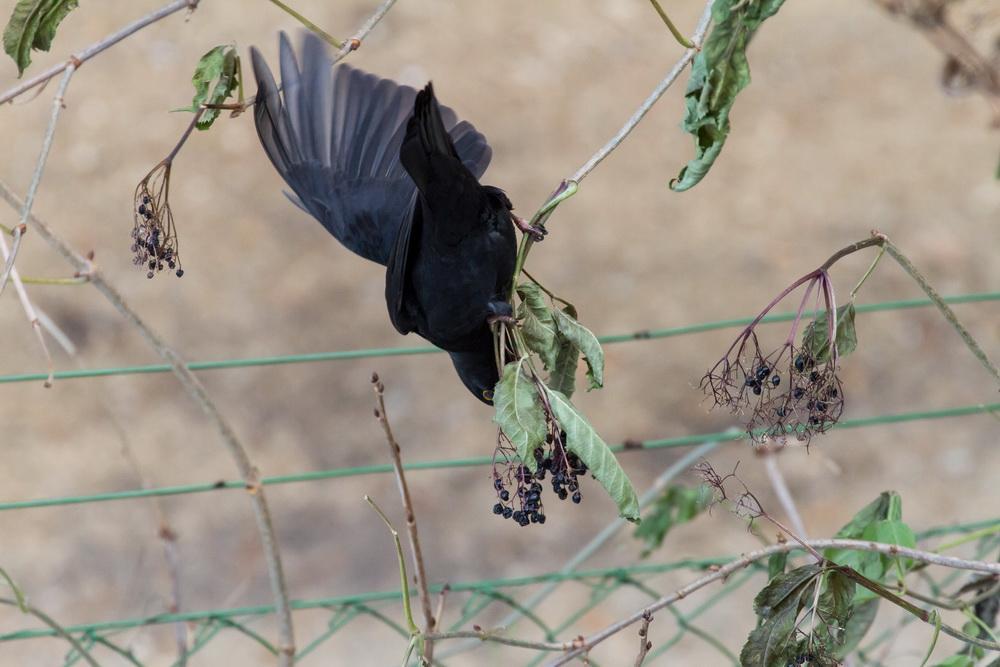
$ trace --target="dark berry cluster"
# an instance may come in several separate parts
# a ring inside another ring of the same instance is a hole
[[[818,363],[806,352],[788,343],[766,355],[761,352],[755,335],[749,335],[739,350],[741,355],[723,359],[703,377],[701,387],[712,400],[734,412],[746,415],[748,431],[756,440],[793,434],[799,441],[808,442],[813,434],[825,432],[839,420],[844,408],[842,385],[832,361]]]
[[[145,270],[147,278],[153,278],[155,274],[164,270],[172,270],[179,278],[185,273],[181,267],[172,214],[166,198],[166,187],[162,185],[169,176],[169,170],[165,173],[155,170],[136,188],[134,200],[134,224],[131,234],[131,251],[133,255],[133,264]]]
[[[534,473],[529,467],[510,456],[511,452],[505,446],[502,438],[497,452],[505,463],[494,465],[493,484],[499,501],[493,507],[493,513],[506,519],[511,519],[523,527],[533,523],[544,524],[546,519],[541,498],[543,487],[542,483],[548,476],[553,493],[561,500],[571,499],[578,505],[582,500],[579,478],[588,474],[587,466],[573,453],[565,449],[562,436],[554,438],[550,433],[545,444],[534,450]]]

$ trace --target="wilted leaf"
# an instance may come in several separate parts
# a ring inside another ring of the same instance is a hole
[[[675,485],[669,487],[655,502],[653,506],[646,514],[641,524],[635,531],[635,537],[647,543],[641,555],[646,558],[653,550],[660,547],[667,534],[673,527],[691,520],[708,507],[713,501],[712,490],[702,485],[694,488]]]
[[[877,614],[880,598],[876,597],[865,601],[853,603],[853,611],[847,622],[844,631],[844,639],[835,652],[835,657],[842,659],[856,648],[860,643],[872,625]]]
[[[746,49],[752,37],[763,21],[777,12],[784,0],[715,0],[712,10],[713,29],[695,58],[685,96],[686,114],[681,128],[696,137],[696,157],[687,164],[670,184],[671,189],[678,192],[691,188],[705,176],[720,153],[730,130],[729,114],[738,93],[750,83],[750,73]]]
[[[501,379],[496,386],[493,400],[495,408],[494,420],[514,445],[521,460],[533,473],[538,465],[533,455],[536,448],[543,443],[547,432],[545,416],[538,398],[535,384],[523,371],[524,358],[505,365]]]
[[[78,6],[78,0],[18,0],[3,35],[4,49],[14,60],[18,68],[18,79],[31,63],[30,54],[32,49],[49,51],[58,26],[68,13]]]
[[[603,387],[604,354],[598,339],[591,331],[582,325],[572,316],[566,312],[558,310],[551,311],[554,315],[559,334],[573,344],[584,357],[588,367],[587,373],[590,389]]]
[[[802,336],[802,347],[812,358],[821,363],[829,360],[830,356],[829,335],[826,310],[806,327]],[[839,357],[845,357],[855,350],[858,342],[855,326],[855,307],[853,301],[837,309],[837,323],[835,335],[837,352]]]
[[[633,486],[611,450],[585,418],[572,404],[565,395],[548,387],[546,393],[555,417],[566,436],[566,445],[569,450],[577,455],[606,490],[617,505],[620,515],[630,521],[637,521],[639,517],[639,508],[638,499]]]
[[[550,372],[547,383],[550,388],[563,394],[570,398],[575,390],[575,379],[579,358],[579,350],[568,340],[560,338],[559,347],[554,366]]]
[[[823,569],[819,563],[800,567],[774,578],[759,592],[754,601],[754,609],[760,620],[760,624],[749,636],[741,651],[740,665],[758,667],[784,667],[794,655],[796,643],[793,639],[796,619],[803,605],[803,595]]]
[[[213,48],[201,57],[191,80],[196,90],[190,107],[176,110],[196,112],[205,104],[222,104],[229,98],[240,83],[240,69],[239,57],[235,48],[231,45],[222,45]],[[197,123],[198,130],[207,130],[214,122],[221,112],[217,109],[206,109]]]
[[[826,574],[824,580],[824,587],[820,595],[819,604],[820,615],[827,623],[834,622],[839,626],[845,626],[853,611],[852,602],[855,592],[855,582],[842,573],[836,570],[829,570]]]
[[[530,350],[538,354],[546,368],[550,371],[556,368],[560,346],[557,340],[557,330],[553,315],[538,285],[529,282],[520,284],[517,289],[521,300],[517,314],[525,342]]]

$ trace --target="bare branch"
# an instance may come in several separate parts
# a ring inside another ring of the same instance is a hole
[[[435,617],[432,610],[423,556],[420,544],[414,509],[402,465],[400,447],[394,436],[386,414],[384,399],[384,386],[377,374],[373,373],[371,379],[377,403],[375,414],[385,434],[389,448],[406,520],[407,530],[414,562],[415,576],[425,620],[425,629],[424,658],[429,665],[433,660],[433,642],[426,636],[433,633],[436,625]]]
[[[809,539],[803,521],[788,487],[777,463],[778,451],[768,447],[762,454],[765,469],[774,491],[788,518],[792,528],[801,539]]]
[[[58,64],[22,83],[12,88],[0,95],[0,104],[6,103],[27,91],[48,81],[70,67],[78,68],[81,64],[142,29],[170,15],[186,8],[193,10],[197,7],[199,0],[174,0],[163,7],[126,26],[98,42],[70,56],[65,62]]]
[[[234,461],[250,497],[262,543],[267,568],[278,617],[281,664],[290,665],[295,650],[291,611],[277,542],[263,488],[259,480],[259,472],[250,459],[235,432],[208,395],[203,385],[187,367],[183,360],[131,307],[117,290],[92,263],[74,250],[45,223],[32,213],[27,219],[32,228],[79,272],[88,274],[91,282],[129,323],[169,365],[191,399],[200,406],[215,428]],[[0,182],[0,196],[16,209],[21,210],[24,204],[4,183]]]
[[[802,549],[803,545],[792,542],[770,546],[747,554],[694,581],[625,618],[586,638],[581,645],[549,664],[553,667],[565,664],[631,625],[642,620],[645,614],[651,614],[689,596],[694,592],[714,582],[723,580],[754,562],[768,558],[772,555]],[[827,549],[846,549],[878,553],[886,556],[910,558],[923,563],[938,565],[955,569],[1000,574],[1000,563],[966,560],[900,546],[859,540],[843,539],[819,539],[806,541],[804,545],[807,550],[816,551]]]
[[[634,663],[634,667],[641,667],[649,651],[652,647],[652,644],[648,637],[649,626],[653,618],[652,614],[644,614],[642,618],[642,623],[638,632],[640,647],[636,659]]]

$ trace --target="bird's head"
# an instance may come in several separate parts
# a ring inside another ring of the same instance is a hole
[[[485,352],[480,350],[468,352],[453,352],[449,353],[459,377],[470,392],[481,401],[489,405],[493,405],[493,393],[499,377],[492,351]]]

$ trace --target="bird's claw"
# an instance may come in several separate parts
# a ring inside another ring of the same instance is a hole
[[[522,218],[512,214],[512,219],[516,227],[526,235],[530,235],[535,242],[540,242],[544,240],[548,232],[545,228],[538,225],[531,225]]]

